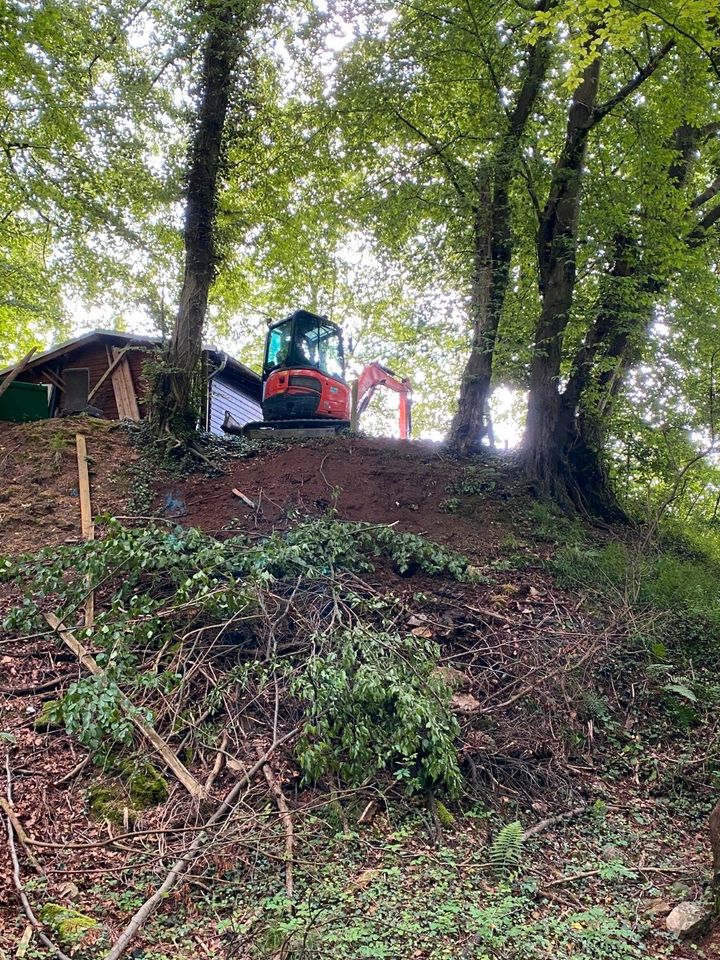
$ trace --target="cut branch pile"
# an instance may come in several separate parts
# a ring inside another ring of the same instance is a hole
[[[59,640],[98,683],[119,685],[117,704],[143,739],[140,755],[150,746],[185,791],[172,789],[166,802],[146,812],[124,813],[122,833],[77,816],[70,834],[49,815],[41,815],[30,830],[25,790],[18,808],[4,807],[9,829],[49,878],[97,873],[126,875],[128,868],[153,890],[129,921],[117,924],[107,960],[118,960],[171,893],[185,883],[200,884],[261,854],[283,870],[286,900],[294,898],[308,810],[346,796],[361,783],[338,782],[338,772],[350,769],[339,745],[329,740],[321,749],[339,751],[333,775],[318,774],[321,791],[291,805],[288,790],[301,784],[302,751],[313,747],[310,692],[324,683],[322,669],[308,675],[308,664],[339,664],[355,642],[355,669],[363,669],[363,649],[386,655],[397,637],[410,640],[395,651],[404,670],[425,669],[410,650],[437,657],[451,685],[460,734],[454,746],[456,761],[471,779],[463,789],[505,788],[530,794],[549,785],[566,787],[557,794],[564,811],[573,804],[568,772],[570,718],[577,715],[577,684],[606,660],[627,629],[610,620],[602,629],[577,601],[546,592],[539,577],[531,593],[513,588],[501,595],[485,584],[421,574],[404,599],[387,595],[388,573],[339,560],[304,572],[297,565],[299,546],[280,539],[265,546],[272,575],[258,574],[259,549],[195,540],[176,542],[178,535],[163,531],[161,543],[117,530],[105,541],[88,541],[76,551],[75,586],[54,610],[37,611],[52,630],[17,640],[30,658],[56,658]],[[48,733],[49,748],[64,757],[51,797],[70,791],[76,811],[86,803],[82,772],[92,770],[66,733]],[[88,591],[88,577],[98,605],[91,633],[67,625]],[[370,772],[377,782],[362,798],[358,815],[379,788],[400,794],[390,768]],[[442,687],[427,678],[416,688],[448,705]],[[394,661],[388,659],[379,689],[393,682]],[[93,850],[92,864],[78,864],[77,857]],[[413,598],[420,588],[425,598],[421,609]],[[105,754],[109,777],[114,778],[110,752]],[[152,598],[144,608],[130,597]],[[408,777],[420,774],[406,764]]]

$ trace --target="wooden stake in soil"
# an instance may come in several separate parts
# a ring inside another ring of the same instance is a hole
[[[206,799],[206,791],[187,769],[168,745],[153,728],[140,719],[138,711],[127,697],[122,695],[122,705],[134,726],[153,747],[162,758],[166,765],[195,799]],[[98,665],[94,658],[84,646],[64,625],[52,612],[44,615],[48,623],[78,658],[81,664],[93,675],[100,676],[105,672]]]
[[[78,432],[76,436],[76,443],[78,470],[82,536],[85,541],[94,540],[94,524],[92,518],[92,513],[88,467],[86,437]],[[87,582],[88,594],[85,605],[85,627],[91,627],[94,622],[94,592],[91,588],[93,583]]]

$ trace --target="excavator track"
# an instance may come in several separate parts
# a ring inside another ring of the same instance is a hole
[[[350,420],[338,420],[322,418],[312,418],[301,420],[256,421],[242,425],[236,423],[231,416],[226,418],[226,422],[223,427],[225,432],[254,439],[273,438],[281,439],[286,438],[297,438],[335,435],[350,428]]]

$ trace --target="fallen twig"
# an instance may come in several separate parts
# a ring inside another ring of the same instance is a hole
[[[276,802],[285,833],[285,883],[287,899],[292,900],[294,894],[293,865],[294,834],[291,815],[282,789],[275,778],[269,764],[265,758],[262,769],[269,788]]]
[[[6,753],[7,793],[7,804],[3,804],[3,808],[6,812],[8,846],[13,868],[13,882],[27,919],[35,931],[41,943],[57,957],[61,960],[71,960],[66,954],[45,935],[40,922],[35,916],[29,901],[22,885],[19,862],[15,845],[15,832],[13,824],[13,819],[7,812],[8,808],[12,806],[12,796],[9,757]]]
[[[247,505],[253,509],[255,509],[256,505],[253,500],[246,496],[246,495],[236,488],[232,488],[232,492],[235,496],[239,498]]]
[[[218,749],[214,765],[205,783],[205,790],[208,796],[217,778],[227,762],[227,756],[226,749],[228,744],[229,736],[226,729],[223,733],[220,745]]]
[[[22,825],[9,801],[0,796],[0,804],[6,816],[11,823],[18,838],[25,851],[28,858],[32,864],[39,873],[44,874],[44,870],[28,846],[29,839],[26,834]]]
[[[590,811],[591,806],[587,804],[570,809],[570,810],[563,813],[549,817],[539,822],[524,832],[525,839],[536,835],[559,822],[579,816]]]
[[[578,880],[592,877],[600,875],[604,868],[595,868],[595,869],[584,871],[558,878],[554,880],[547,882],[544,886],[549,888]],[[685,874],[689,872],[687,868],[683,868],[642,866],[631,866],[632,873],[647,874],[659,873],[668,874]]]
[[[77,764],[66,774],[55,782],[53,786],[57,787],[61,786],[68,782],[81,772],[90,762],[90,756],[89,754]]]
[[[35,695],[55,689],[67,681],[67,677],[58,677],[35,686],[15,688],[8,688],[4,687],[0,688],[0,695],[12,697],[21,697]]]
[[[188,871],[194,862],[203,851],[209,839],[209,829],[227,818],[232,812],[235,801],[243,789],[262,768],[275,750],[298,732],[300,728],[296,728],[273,743],[258,761],[240,779],[229,792],[215,812],[205,824],[204,828],[192,842],[182,856],[175,861],[165,879],[152,896],[136,912],[110,951],[105,955],[105,960],[118,960],[135,937],[143,925],[177,883]]]

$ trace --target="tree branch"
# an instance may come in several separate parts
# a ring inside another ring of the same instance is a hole
[[[590,122],[591,127],[599,122],[618,105],[624,101],[642,85],[656,70],[667,55],[675,47],[675,40],[671,39],[651,57],[643,68],[633,78],[604,103],[597,106],[593,112]]]
[[[274,742],[270,747],[258,760],[237,782],[213,814],[206,822],[202,830],[189,845],[184,853],[175,861],[160,887],[144,902],[131,919],[104,960],[118,960],[144,924],[168,894],[188,871],[211,841],[212,836],[211,829],[220,824],[230,816],[243,789],[263,767],[274,751],[298,732],[300,728],[296,728]]]
[[[708,187],[691,201],[689,205],[691,209],[695,209],[701,206],[720,192],[720,176],[718,176]]]
[[[716,225],[720,219],[720,202],[709,210],[687,237],[687,242],[690,247],[697,247],[707,239],[707,235],[710,229]]]
[[[446,145],[442,144],[430,135],[425,133],[417,127],[396,108],[391,108],[395,116],[406,126],[432,148],[433,155],[437,156],[445,168],[453,186],[458,194],[463,199],[466,195],[466,190],[458,176],[458,170],[454,167],[459,167],[467,174],[468,172],[462,163],[450,160],[445,153]]]

